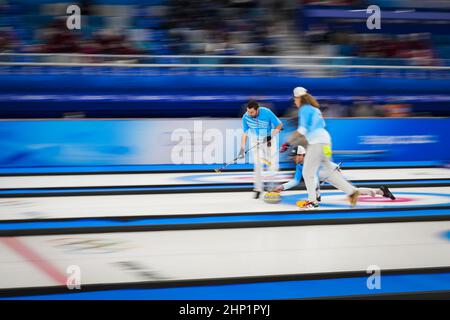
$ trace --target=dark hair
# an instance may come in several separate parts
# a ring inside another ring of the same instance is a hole
[[[250,100],[247,104],[247,108],[249,109],[253,109],[257,110],[259,107],[259,106],[256,100]]]

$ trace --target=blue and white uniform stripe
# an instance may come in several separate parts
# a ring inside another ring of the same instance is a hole
[[[253,118],[246,112],[242,118],[242,122],[243,128],[244,133],[250,133],[254,135],[259,138],[262,138],[271,135],[272,129],[282,123],[269,108],[261,107],[260,106],[257,117]]]

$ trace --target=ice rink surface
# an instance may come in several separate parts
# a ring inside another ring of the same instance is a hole
[[[176,230],[134,230],[103,232],[52,234],[30,234],[26,236],[0,236],[0,296],[24,295],[36,289],[43,293],[56,288],[64,293],[69,266],[77,266],[82,272],[82,284],[88,286],[107,285],[122,290],[141,283],[150,286],[154,283],[173,289],[185,281],[225,281],[231,284],[258,278],[269,282],[278,277],[300,278],[310,275],[339,279],[342,273],[364,274],[369,266],[376,266],[389,272],[401,272],[429,270],[450,272],[450,186],[414,187],[414,181],[421,180],[443,181],[450,178],[450,170],[442,168],[418,168],[414,169],[365,169],[345,170],[344,175],[355,183],[366,181],[375,183],[390,180],[411,183],[411,187],[391,188],[397,199],[393,201],[382,197],[361,196],[356,208],[350,208],[345,195],[338,190],[323,190],[321,207],[316,212],[303,212],[294,205],[296,201],[306,198],[306,190],[296,190],[283,193],[280,204],[270,204],[252,198],[252,193],[247,191],[152,194],[130,194],[17,197],[0,198],[0,228],[15,222],[14,226],[34,222],[39,223],[77,219],[89,226],[91,219],[106,218],[155,219],[167,217],[181,217],[185,218],[273,214],[266,219],[277,219],[277,214],[289,214],[300,217],[319,215],[324,212],[331,212],[327,221],[319,225],[293,225],[262,227],[235,227],[197,229],[183,226]],[[232,172],[219,175],[210,173],[67,175],[6,176],[0,178],[0,190],[79,187],[200,185],[252,183],[250,172]],[[411,222],[398,222],[333,224],[333,214],[341,213],[351,217],[362,210],[389,210],[392,217],[414,210],[418,215],[432,207],[443,217],[437,222],[425,218]],[[292,173],[282,172],[278,177],[278,181],[286,181]]]
[[[250,183],[254,180],[252,172],[225,172],[218,174],[212,172],[198,173],[139,173],[129,174],[121,173],[115,174],[53,175],[19,176],[0,176],[0,189],[64,188],[75,187],[101,187],[106,186],[110,187],[129,186],[149,186],[195,184],[217,184],[230,183],[234,184],[245,183]],[[396,169],[385,169],[381,170],[373,169],[347,169],[342,171],[347,180],[356,181],[410,180],[435,179],[450,179],[450,170],[445,168],[398,168]],[[275,181],[280,182],[289,180],[292,177],[293,171],[282,171],[277,176]]]
[[[282,194],[282,201],[278,204],[267,204],[262,199],[254,200],[252,192],[228,192],[161,194],[93,196],[51,197],[14,198],[0,199],[0,205],[2,209],[1,220],[75,218],[157,216],[174,216],[227,214],[258,213],[271,212],[300,211],[295,205],[295,201],[307,199],[306,191],[289,191]],[[431,187],[429,188],[403,188],[391,189],[398,196],[396,201],[380,197],[361,196],[359,204],[356,208],[391,208],[443,206],[450,206],[450,187]],[[344,193],[334,190],[323,190],[322,195],[322,204],[318,211],[325,210],[349,210],[350,206]]]
[[[383,269],[394,269],[444,267],[450,265],[450,244],[443,235],[450,229],[450,222],[426,222],[323,226],[225,229],[217,230],[193,230],[153,232],[98,234],[86,235],[41,236],[6,238],[0,239],[1,272],[0,288],[6,288],[65,285],[65,271],[69,265],[78,265],[83,271],[83,283],[91,284],[125,282],[190,280],[321,273],[365,270],[369,265],[376,265]],[[134,264],[148,273],[137,272],[133,269],[127,270],[127,265]]]

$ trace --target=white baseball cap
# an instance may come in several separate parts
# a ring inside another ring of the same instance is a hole
[[[296,87],[295,89],[294,87],[293,93],[294,97],[300,97],[306,94],[307,94],[307,90],[305,88],[301,87]]]
[[[304,147],[299,145],[291,149],[290,154],[291,157],[298,155],[302,155],[306,153],[306,151]]]

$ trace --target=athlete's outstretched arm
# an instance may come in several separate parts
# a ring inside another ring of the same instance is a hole
[[[274,190],[278,192],[285,191],[283,190],[288,190],[300,184],[302,177],[302,167],[298,165],[296,167],[296,171],[294,177],[289,181],[276,187],[275,188]]]
[[[272,136],[270,137],[274,137],[282,130],[283,124],[281,123],[275,127],[272,131],[270,135]]]
[[[270,113],[270,120],[271,124],[275,127],[271,133],[272,136],[274,136],[278,134],[281,130],[283,126],[283,124],[281,120],[270,110],[269,109]]]
[[[307,119],[311,116],[308,112],[301,109],[300,112],[299,117],[299,121],[297,130],[289,137],[288,142],[289,144],[293,144],[293,142],[297,139],[304,139],[305,142],[306,140],[305,136],[308,130],[307,127],[307,123],[308,123]]]
[[[307,144],[306,138],[305,136],[301,134],[296,130],[290,135],[287,141],[288,144],[291,145],[301,145],[305,147]]]
[[[244,132],[242,135],[241,141],[241,145],[240,152],[242,153],[243,150],[245,150],[245,148],[247,141],[247,134]]]
[[[241,143],[240,154],[238,155],[243,155],[247,141],[247,133],[249,129],[248,123],[247,122],[243,116],[242,120],[243,134],[242,133]]]
[[[306,111],[300,110],[298,128],[296,131],[292,133],[287,142],[283,144],[281,148],[281,152],[282,152],[286,151],[289,146],[292,145],[301,145],[305,147],[306,147],[307,143],[307,141],[305,135],[307,131],[306,126],[308,117],[310,117],[310,114]],[[299,141],[300,143],[296,142]]]

